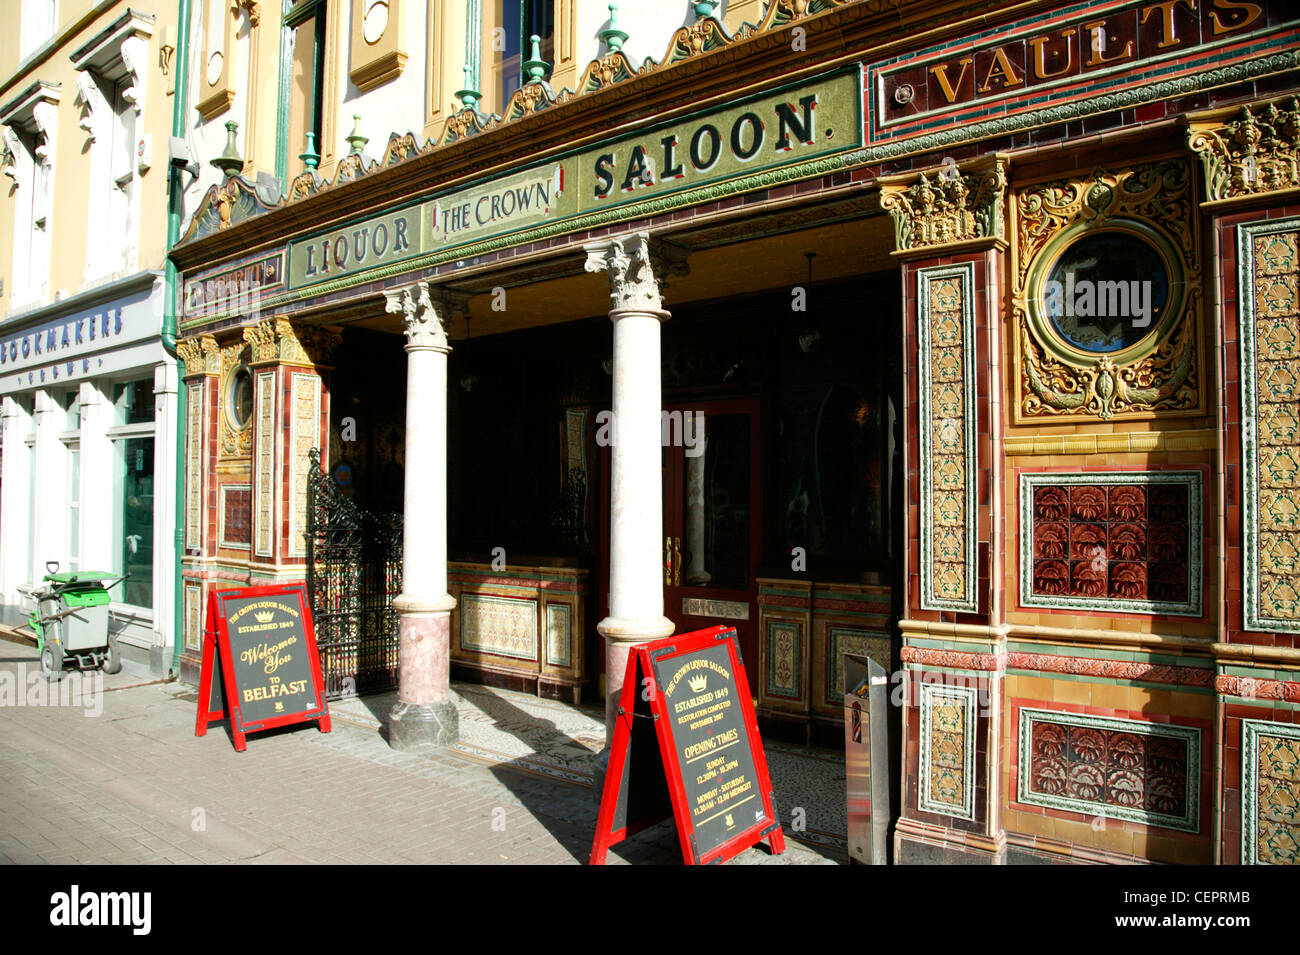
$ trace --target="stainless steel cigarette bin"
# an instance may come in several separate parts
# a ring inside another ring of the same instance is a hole
[[[845,670],[845,730],[847,806],[847,836],[849,857],[852,862],[881,865],[887,864],[887,843],[890,818],[887,715],[889,685],[886,670],[868,657],[846,653],[843,657]]]

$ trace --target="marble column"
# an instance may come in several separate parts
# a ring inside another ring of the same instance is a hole
[[[609,615],[596,626],[606,641],[606,745],[597,759],[597,795],[607,763],[628,658],[633,646],[672,634],[675,625],[664,616],[663,590],[664,548],[662,512],[660,324],[671,316],[661,306],[661,288],[668,272],[685,273],[685,256],[680,249],[651,239],[643,232],[587,246],[587,272],[608,272],[612,305],[609,315],[614,325],[612,380],[614,432],[611,455]]]
[[[458,715],[449,688],[450,652],[450,613],[456,602],[447,592],[446,494],[447,484],[447,356],[450,351],[443,323],[452,310],[463,310],[465,298],[422,282],[385,292],[387,312],[403,315],[408,353],[405,452],[403,560],[403,591],[393,602],[399,614],[399,693],[390,717],[390,747],[406,751],[453,744],[458,736]]]

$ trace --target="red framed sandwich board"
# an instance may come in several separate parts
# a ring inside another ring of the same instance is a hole
[[[629,657],[590,861],[592,865],[604,864],[609,847],[671,815],[675,820],[686,864],[723,863],[766,838],[774,855],[784,851],[784,836],[775,812],[769,775],[734,627],[718,626],[636,646]]]
[[[208,595],[195,736],[205,736],[209,724],[229,716],[235,751],[246,750],[245,735],[300,722],[317,721],[321,733],[331,729],[314,629],[303,584],[216,591]]]

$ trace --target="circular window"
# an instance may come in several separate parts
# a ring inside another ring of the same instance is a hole
[[[1166,335],[1181,305],[1183,281],[1178,256],[1169,240],[1141,222],[1113,221],[1102,228],[1093,225],[1067,230],[1050,242],[1035,267],[1030,309],[1040,340],[1061,356],[1077,364],[1090,364],[1103,355],[1124,362],[1149,352]]]
[[[249,425],[253,411],[253,379],[247,366],[240,365],[232,372],[228,386],[227,409],[231,421],[237,431],[242,431]]]

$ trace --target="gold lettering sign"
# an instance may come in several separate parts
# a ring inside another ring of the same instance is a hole
[[[426,245],[422,231],[423,207],[416,206],[363,221],[329,233],[291,243],[289,247],[289,288],[298,288],[335,279],[413,257],[425,251]]]

